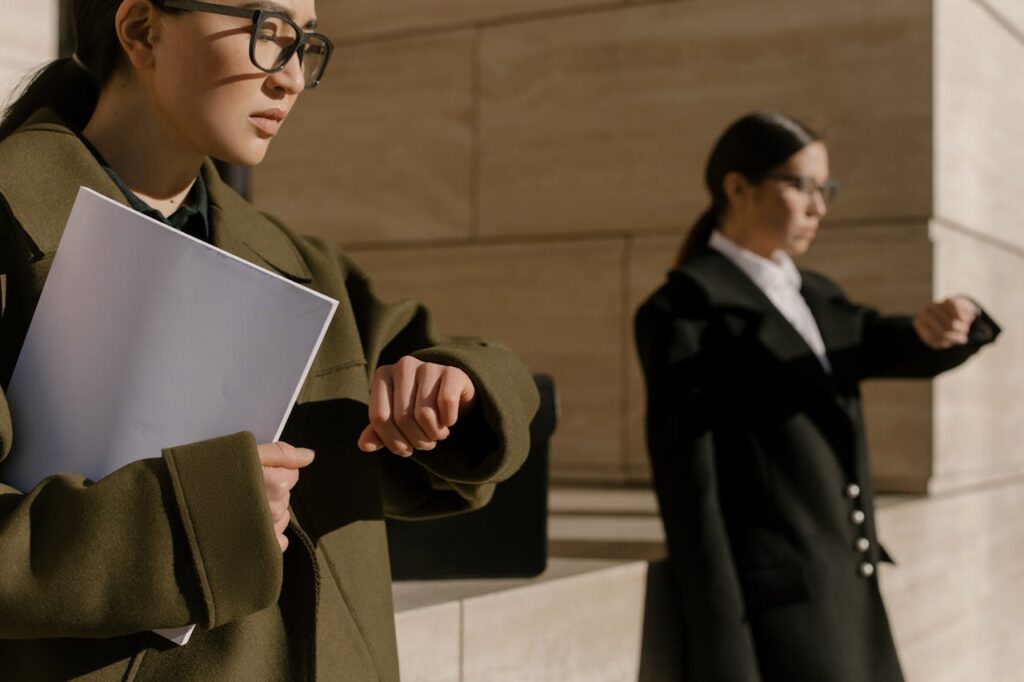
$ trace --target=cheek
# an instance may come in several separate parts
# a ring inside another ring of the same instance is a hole
[[[780,202],[780,221],[785,224],[787,231],[796,227],[802,223],[807,211],[806,203],[801,197],[791,196],[784,196]]]
[[[204,49],[198,49],[174,62],[171,71],[166,72],[162,84],[162,103],[182,135],[205,155],[232,156],[238,146],[246,143],[252,132],[246,126],[246,118],[257,105],[265,76],[252,65],[248,55],[248,37],[231,35],[206,44]]]
[[[786,234],[798,220],[799,214],[799,208],[791,199],[783,194],[768,194],[758,208],[761,218],[760,222],[772,233],[781,236]]]

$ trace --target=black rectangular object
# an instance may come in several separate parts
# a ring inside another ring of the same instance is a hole
[[[540,407],[530,426],[531,448],[526,461],[519,471],[497,487],[490,503],[479,511],[438,519],[415,521],[387,519],[387,528],[393,580],[410,580],[535,577],[545,570],[547,558],[547,527],[549,464],[549,442],[557,424],[557,406],[554,384],[550,376],[538,375],[534,377],[540,394]]]

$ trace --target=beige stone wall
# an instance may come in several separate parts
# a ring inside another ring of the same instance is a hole
[[[970,290],[992,310],[1006,330],[1003,340],[969,367],[944,376],[935,382],[934,457],[933,490],[947,490],[1024,474],[1024,447],[1020,444],[1024,410],[1019,378],[1024,374],[1024,303],[1019,293],[1024,280],[1024,194],[1020,190],[1019,170],[1024,164],[1024,118],[1016,114],[1024,108],[1024,6],[1015,0],[937,0],[935,16],[936,150],[935,175],[936,196],[931,235],[934,244],[935,290],[940,296]]]
[[[58,41],[58,0],[34,0],[31,4],[15,0],[0,0],[0,13],[4,17],[0,27],[0,106],[5,106],[10,96],[24,79],[45,62],[56,57]]]
[[[632,345],[631,312],[662,279],[680,239],[707,199],[700,178],[711,143],[730,120],[756,108],[789,111],[825,133],[831,149],[834,174],[844,182],[843,193],[806,265],[836,276],[853,297],[888,311],[910,310],[956,286],[975,292],[1002,314],[1001,300],[969,277],[938,236],[947,224],[987,231],[954,230],[971,243],[981,264],[998,253],[1013,278],[1014,219],[1018,197],[1011,178],[985,159],[983,151],[1021,155],[999,143],[1008,132],[977,134],[978,123],[1020,134],[1012,103],[1024,95],[995,88],[1021,46],[1010,26],[1021,18],[1014,2],[871,0],[856,3],[807,0],[679,0],[672,2],[585,2],[581,0],[445,0],[428,4],[399,0],[340,0],[320,5],[321,24],[340,44],[326,81],[301,103],[255,178],[255,201],[300,229],[337,239],[371,271],[388,297],[415,295],[431,305],[446,330],[496,335],[520,350],[536,370],[555,375],[562,397],[563,419],[553,447],[553,474],[563,480],[643,481],[648,476],[643,444],[642,387]],[[876,473],[885,488],[923,492],[935,471],[966,482],[980,471],[1013,468],[1008,450],[983,465],[950,469],[952,432],[966,416],[956,381],[942,383],[887,382],[866,386]],[[983,384],[1000,361],[1021,361],[1012,348],[980,368],[965,369],[956,380]],[[983,44],[956,40],[960,24]],[[994,20],[997,5],[1006,13],[1003,24]]]
[[[1024,597],[1020,577],[1024,568],[1024,488],[1019,479],[921,498],[893,500],[878,512],[879,533],[899,565],[881,565],[879,578],[908,682],[1017,682],[1024,667],[1024,624],[1021,619]]]

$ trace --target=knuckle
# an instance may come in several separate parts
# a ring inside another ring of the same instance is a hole
[[[395,422],[403,431],[407,428],[413,426],[415,422],[410,412],[408,411],[403,411],[395,414]]]
[[[435,411],[433,407],[428,405],[422,405],[417,407],[414,414],[418,422],[422,424],[433,424],[435,416]]]

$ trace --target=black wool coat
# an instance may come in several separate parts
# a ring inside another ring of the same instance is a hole
[[[636,341],[646,380],[648,446],[685,633],[686,682],[716,681],[813,682],[895,682],[903,679],[877,580],[877,563],[891,560],[877,538],[859,382],[870,377],[931,377],[958,365],[999,334],[998,326],[985,314],[972,326],[969,344],[942,352],[929,349],[918,337],[908,316],[885,316],[850,302],[836,284],[817,274],[802,271],[802,293],[820,328],[832,370],[829,374],[799,334],[754,283],[726,257],[709,250],[694,256],[669,273],[668,281],[641,306],[635,318]]]

